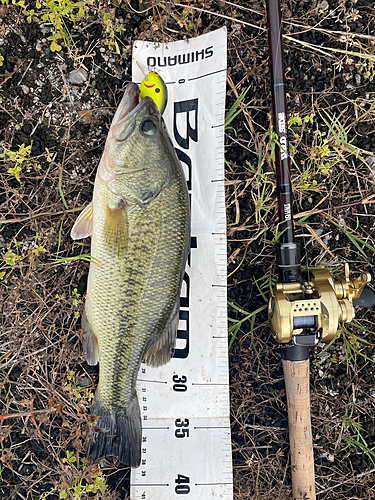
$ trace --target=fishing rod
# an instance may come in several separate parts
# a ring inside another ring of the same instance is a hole
[[[322,341],[329,341],[334,338],[341,323],[351,321],[355,315],[354,306],[371,307],[375,304],[375,292],[366,284],[375,282],[375,268],[370,272],[363,272],[357,279],[349,279],[349,266],[345,264],[345,276],[334,279],[328,270],[322,268],[309,271],[306,279],[302,276],[300,249],[295,237],[293,219],[293,198],[290,168],[287,113],[282,36],[282,20],[279,0],[266,0],[268,24],[268,34],[270,70],[272,93],[272,107],[273,129],[276,136],[275,157],[279,226],[279,236],[276,248],[276,257],[278,272],[278,282],[273,288],[268,308],[269,319],[272,332],[277,342],[284,345],[280,351],[283,366],[287,399],[293,500],[316,500],[313,445],[311,425],[309,375],[309,346],[313,346]]]

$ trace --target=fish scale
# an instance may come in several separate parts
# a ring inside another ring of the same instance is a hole
[[[134,107],[131,84],[130,90],[126,92],[112,123],[94,186],[91,254],[94,259],[90,266],[85,312],[87,319],[85,324],[88,362],[94,364],[99,360],[99,383],[91,413],[99,417],[98,424],[102,430],[96,436],[89,452],[94,459],[110,453],[117,455],[123,464],[135,466],[139,465],[141,448],[141,424],[138,400],[135,385],[140,363],[143,358],[155,367],[168,361],[177,329],[180,290],[189,246],[190,223],[189,202],[184,174],[155,104],[147,97]],[[72,231],[72,237],[79,236],[80,218],[87,224],[87,217],[82,213]],[[142,125],[147,119],[154,124],[152,137],[148,137],[150,122],[146,128],[147,134],[142,134]],[[130,109],[120,113],[124,101]]]

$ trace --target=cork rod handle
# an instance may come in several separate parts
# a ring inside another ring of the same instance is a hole
[[[311,425],[309,377],[309,360],[296,362],[294,361],[283,360],[283,365],[286,389],[288,409],[289,432],[291,463],[293,500],[316,500],[315,485],[314,462]]]

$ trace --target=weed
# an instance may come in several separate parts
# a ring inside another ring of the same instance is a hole
[[[250,87],[247,87],[249,88],[243,90],[230,109],[227,113],[225,117],[225,123],[224,121],[225,129],[226,130],[233,130],[236,136],[237,134],[236,130],[232,127],[230,125],[231,122],[242,112],[250,105],[251,101],[246,104],[243,104],[243,101],[247,93],[250,89]]]
[[[96,81],[94,79],[92,82],[88,84],[89,90],[89,94],[92,96],[94,93],[96,85]]]
[[[332,116],[324,109],[325,118],[321,112],[320,115],[322,119],[328,128],[332,135],[334,139],[331,143],[333,148],[336,152],[339,158],[332,164],[335,164],[341,161],[346,161],[347,157],[351,155],[355,155],[358,158],[365,163],[365,161],[361,155],[363,154],[370,155],[373,153],[361,149],[356,147],[350,143],[354,141],[349,141],[345,129],[338,119]],[[345,153],[349,153],[345,157]]]
[[[251,324],[250,326],[251,338],[251,342],[253,346],[253,327],[255,323],[256,315],[268,307],[268,303],[255,310],[249,313],[249,312],[237,306],[233,302],[228,301],[229,305],[239,312],[245,316],[239,320],[228,317],[228,321],[235,323],[228,329],[228,334],[231,335],[229,344],[228,349],[230,349],[237,336],[238,332],[245,321],[250,320]]]
[[[274,172],[264,172],[262,169],[262,148],[260,145],[258,160],[258,165],[256,170],[249,162],[246,162],[249,168],[255,175],[254,184],[257,190],[256,194],[254,188],[251,192],[251,196],[252,196],[255,208],[255,214],[257,225],[265,221],[265,217],[269,211],[269,207],[266,207],[267,203],[274,201],[275,181],[270,177],[274,177]],[[262,212],[266,212],[263,216]]]
[[[341,333],[344,344],[344,348],[346,356],[346,365],[348,372],[350,368],[349,365],[349,359],[351,359],[355,365],[356,363],[356,356],[360,356],[373,364],[374,360],[365,355],[360,349],[361,345],[371,345],[367,341],[346,328],[346,325],[341,325],[338,334]],[[355,323],[346,323],[353,328],[361,328]],[[363,327],[362,330],[366,331]]]
[[[82,254],[77,256],[69,257],[62,257],[51,259],[52,260],[57,263],[62,264],[67,264],[71,262],[73,262],[77,260],[83,260],[87,262],[94,262],[99,265],[101,265],[101,262],[96,258],[88,254]]]
[[[44,246],[48,240],[48,236],[42,236],[37,233],[33,244],[33,248],[28,250],[28,257],[32,268],[35,269],[40,263],[39,256],[40,258],[41,254],[46,252],[46,248]],[[54,232],[53,228],[50,233]]]
[[[368,258],[363,249],[363,247],[370,249],[371,253],[375,253],[375,247],[363,240],[354,233],[354,231],[349,228],[344,220],[339,222],[335,222],[331,216],[330,222],[340,229],[347,236],[350,241],[358,250],[368,261]],[[358,220],[357,222],[357,228],[358,226]]]
[[[72,479],[68,482],[64,479],[60,484],[60,489],[59,496],[61,500],[72,496],[74,500],[79,500],[87,495],[87,494],[100,492],[100,493],[104,494],[107,488],[106,482],[102,472],[95,465],[89,468],[87,467],[85,458],[81,458],[81,465],[79,465],[77,458],[74,454],[74,452],[66,451],[66,456],[62,460],[65,466],[65,475]]]
[[[32,143],[26,147],[24,143],[19,146],[18,151],[12,151],[4,145],[2,145],[3,151],[0,155],[0,161],[9,161],[14,163],[14,167],[10,167],[7,172],[14,175],[18,182],[20,182],[20,174],[23,168],[25,167],[29,168],[33,167],[36,169],[40,169],[41,167],[37,160],[40,157],[31,157],[31,153]]]
[[[2,256],[3,261],[0,265],[0,270],[6,266],[11,266],[11,269],[7,276],[8,279],[13,270],[17,265],[21,263],[23,257],[20,253],[19,247],[24,243],[15,239],[13,242],[15,248],[15,252],[10,249]],[[1,280],[5,279],[6,271],[0,271],[0,278]],[[22,275],[22,269],[20,265],[20,271]]]
[[[74,316],[77,320],[80,316],[79,309],[81,309],[82,304],[84,303],[80,293],[78,293],[77,288],[74,288],[70,302],[63,297],[58,294],[54,295],[56,296],[54,297],[67,303],[71,303],[76,309],[74,312]]]
[[[94,394],[90,391],[88,394],[88,389],[75,384],[75,376],[74,378],[75,373],[72,369],[67,376],[67,383],[64,387],[64,389],[68,392],[79,402],[86,398],[90,401],[94,398]]]
[[[119,43],[122,44],[126,52],[129,47],[125,46],[119,37],[127,30],[121,25],[117,19],[113,20],[113,16],[108,12],[103,13],[103,23],[105,27],[105,31],[107,36],[105,42],[105,43],[112,52],[115,48],[116,54],[121,54],[120,50]],[[90,94],[92,96],[94,84],[90,90]]]
[[[28,8],[25,0],[11,0],[12,4],[22,9],[22,12],[26,17],[28,23],[35,22],[46,21],[53,24],[54,30],[53,34],[47,39],[51,41],[50,49],[54,52],[62,50],[61,41],[67,46],[74,44],[72,37],[66,25],[67,20],[71,22],[76,23],[80,18],[84,17],[89,5],[93,5],[93,0],[86,0],[75,2],[68,0],[36,0],[35,9],[28,10]],[[4,4],[9,4],[10,0],[0,0]]]
[[[62,178],[63,170],[64,169],[60,168],[59,177],[59,184],[58,184],[60,196],[61,196],[65,209],[68,210],[69,208],[67,202],[66,202],[62,187]]]
[[[260,296],[268,303],[269,297],[273,290],[275,285],[278,281],[276,270],[275,266],[271,266],[265,274],[254,282],[258,290]]]
[[[364,430],[361,425],[358,416],[354,417],[353,418],[354,410],[353,406],[350,411],[346,407],[345,415],[342,421],[340,435],[346,444],[344,450],[352,447],[366,454],[371,461],[374,466],[375,464],[375,452],[371,449],[369,447],[366,441],[363,436]]]

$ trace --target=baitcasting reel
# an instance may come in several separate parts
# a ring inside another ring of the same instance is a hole
[[[310,270],[311,280],[307,282],[276,283],[269,302],[268,311],[271,328],[273,334],[278,343],[289,343],[292,339],[296,345],[314,345],[321,340],[328,341],[333,339],[341,322],[351,321],[355,316],[354,306],[370,307],[375,304],[375,292],[366,284],[375,281],[375,268],[371,272],[363,272],[357,279],[349,279],[349,266],[345,263],[345,276],[336,279],[332,277],[329,271],[322,269]]]

